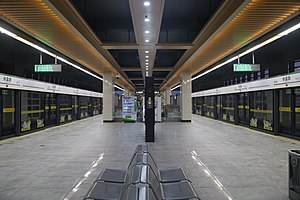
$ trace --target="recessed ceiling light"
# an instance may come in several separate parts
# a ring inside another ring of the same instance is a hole
[[[147,65],[150,63],[145,63]]]
[[[150,60],[145,60],[147,62]]]
[[[145,18],[145,22],[149,22],[151,20],[149,18]]]
[[[147,43],[150,41],[147,39],[144,41]]]
[[[146,34],[149,34],[151,32],[149,31],[145,31]]]
[[[144,56],[147,58],[149,58],[149,56]]]
[[[144,6],[150,6],[150,2],[146,1],[144,2]]]
[[[148,49],[147,51],[146,49],[145,53],[149,53]]]

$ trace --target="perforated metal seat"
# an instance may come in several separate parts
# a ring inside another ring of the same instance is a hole
[[[125,182],[125,178],[127,171],[127,170],[109,169],[104,169],[100,174],[98,178],[97,179],[98,183],[99,181],[112,182],[119,183],[123,183]],[[146,152],[147,154],[148,150],[148,146],[146,145],[139,145],[135,148],[134,153],[128,166],[128,169],[132,167],[132,166],[141,162],[142,158],[140,154]]]
[[[196,192],[190,182],[186,181],[182,181],[180,182],[166,183],[162,184],[163,195],[165,200],[174,200],[191,199],[199,199],[199,198]]]
[[[124,183],[125,181],[126,173],[128,173],[128,171],[132,169],[133,166],[145,163],[145,157],[144,153],[136,153],[131,160],[127,169],[127,170],[108,169],[104,169],[100,174],[96,181],[98,182],[100,181],[111,182],[120,183]]]
[[[179,168],[163,170],[159,170],[159,169],[156,163],[150,153],[145,154],[144,152],[143,156],[143,160],[142,163],[145,164],[149,165],[152,169],[154,173],[160,182],[164,183],[175,182],[179,182],[185,180],[189,181],[186,174],[184,173],[183,169]]]
[[[97,180],[98,182],[100,181],[109,182],[120,183],[124,183],[127,171],[125,170],[108,169],[104,169],[100,174]]]
[[[123,183],[116,183],[100,181],[96,181],[86,195],[84,199],[89,200],[116,200],[120,199],[123,194],[126,190],[128,186],[132,184],[136,184],[140,182],[141,166],[134,166],[126,173],[125,182]]]
[[[160,170],[159,173],[160,177],[159,175],[160,182],[165,183],[175,182],[179,182],[185,180],[185,181],[189,181],[184,171],[180,168],[175,168],[177,169]]]
[[[197,194],[189,181],[185,181],[168,183],[160,183],[154,173],[152,169],[152,168],[147,165],[146,165],[142,167],[141,182],[145,183],[149,184],[153,191],[157,199],[173,200],[186,199],[199,199],[198,195]]]
[[[100,182],[95,182],[94,184],[84,199],[87,200],[116,200],[120,199],[122,188],[123,190],[123,184],[118,183]]]

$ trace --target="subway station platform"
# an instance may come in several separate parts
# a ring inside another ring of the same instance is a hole
[[[300,142],[255,131],[245,128],[194,115],[191,123],[183,123],[169,122],[156,124],[156,142],[149,144],[160,169],[179,167],[183,168],[192,182],[200,198],[204,200],[221,200],[225,199],[262,200],[287,200],[288,173],[287,150],[300,148]],[[79,121],[16,138],[0,141],[0,200],[30,200],[41,199],[45,200],[64,199],[81,200],[97,177],[104,168],[126,169],[136,144],[144,144],[144,123],[102,123],[102,116],[96,116],[88,119]]]

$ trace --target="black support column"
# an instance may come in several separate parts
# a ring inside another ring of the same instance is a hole
[[[234,96],[234,124],[237,125],[239,120],[239,112],[238,107],[239,99],[238,94],[233,94]]]
[[[274,128],[273,126],[274,130],[274,134],[277,135],[278,135],[279,131],[279,90],[274,90],[273,93],[274,96],[273,101],[274,99],[273,106],[273,110],[274,112],[273,117],[274,117],[273,121],[274,123],[273,122]]]
[[[213,102],[214,110],[213,111],[214,115],[214,119],[217,119],[218,118],[217,114],[218,116],[217,109],[217,96],[213,96],[212,99],[213,97]]]
[[[56,125],[60,125],[60,97],[62,97],[58,94],[57,93],[56,107]]]
[[[2,133],[3,135],[3,96],[1,88],[0,90],[0,124],[1,122],[0,127],[0,139],[1,137],[2,135],[3,137]]]
[[[296,116],[295,109],[296,105],[295,92],[294,93],[295,89],[293,87],[291,90],[291,131],[293,139],[295,137],[296,127]]]
[[[17,136],[21,134],[21,91],[19,90],[15,90],[15,118],[16,122],[15,120],[16,134]]]
[[[154,142],[155,140],[154,129],[155,121],[154,94],[154,78],[152,77],[146,77],[145,81],[146,85],[145,92],[145,117],[146,135],[146,142]]]
[[[204,109],[205,100],[204,102],[205,98],[204,97],[200,97],[201,106],[200,111],[201,109],[201,116],[205,116]]]

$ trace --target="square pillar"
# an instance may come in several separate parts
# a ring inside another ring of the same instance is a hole
[[[171,88],[170,87],[166,87],[165,92],[165,105],[170,105],[170,100],[171,92]]]
[[[114,88],[113,77],[111,73],[109,72],[105,72],[103,78],[103,122],[113,122],[113,109],[114,103],[113,105],[114,99]]]
[[[181,75],[181,96],[180,94],[181,102],[181,121],[184,122],[191,122],[192,110],[192,106],[191,89],[191,77],[190,73],[186,73],[186,72]]]
[[[146,138],[146,142],[154,142],[155,140],[155,136],[154,132],[155,126],[155,104],[154,85],[154,78],[152,77],[146,77],[145,80],[145,118]]]

